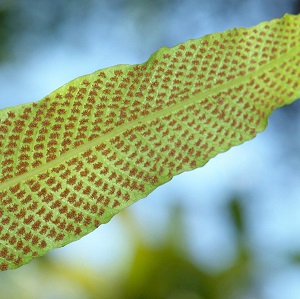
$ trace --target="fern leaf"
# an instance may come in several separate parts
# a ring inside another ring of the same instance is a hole
[[[202,166],[215,155],[254,137],[266,127],[268,117],[273,110],[291,102],[300,96],[299,80],[300,74],[300,16],[285,15],[282,19],[276,19],[248,29],[235,29],[207,36],[197,40],[190,40],[173,48],[163,48],[153,54],[147,62],[139,65],[117,65],[76,79],[58,89],[40,101],[0,110],[0,270],[16,268],[54,248],[63,246],[82,237],[110,219],[122,209],[147,195],[158,186],[172,179],[173,175]]]

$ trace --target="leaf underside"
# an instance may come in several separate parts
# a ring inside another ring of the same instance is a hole
[[[77,78],[52,93],[40,101],[0,110],[0,269],[4,270],[18,267],[56,247],[60,247],[82,237],[110,219],[125,207],[146,196],[158,186],[168,181],[176,174],[202,166],[215,155],[252,138],[266,128],[268,116],[274,109],[291,102],[300,96],[299,80],[300,50],[300,16],[285,15],[282,19],[276,19],[248,29],[235,29],[207,36],[197,40],[190,40],[173,48],[163,48],[153,54],[147,62],[139,65],[119,65]]]

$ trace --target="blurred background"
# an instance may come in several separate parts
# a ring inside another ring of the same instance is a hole
[[[270,117],[268,129],[253,140],[217,156],[204,167],[178,176],[120,214],[81,240],[56,250],[16,270],[0,273],[0,298],[78,299],[101,298],[239,299],[300,299],[300,138],[300,103],[296,103],[278,110]],[[101,1],[89,0],[0,0],[0,108],[38,100],[75,77],[117,64],[134,64],[146,61],[151,54],[163,46],[170,47],[189,39],[236,27],[246,27],[290,13],[296,14],[300,12],[300,1],[292,0],[172,0],[105,0]]]

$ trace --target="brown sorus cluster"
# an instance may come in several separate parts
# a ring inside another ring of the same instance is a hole
[[[145,196],[159,185],[170,180],[175,174],[201,166],[218,153],[251,138],[265,127],[267,117],[274,108],[283,105],[283,99],[293,97],[293,92],[299,85],[298,73],[300,57],[297,53],[291,58],[285,59],[285,55],[299,42],[299,28],[288,23],[288,19],[282,19],[255,29],[229,31],[179,45],[172,49],[163,49],[154,54],[146,63],[134,66],[117,66],[82,77],[59,89],[41,101],[4,111],[0,117],[0,270],[17,267],[52,248],[61,246],[84,235],[108,220],[122,208]],[[276,26],[281,22],[286,22],[284,27]],[[282,82],[286,83],[290,88],[283,88]]]

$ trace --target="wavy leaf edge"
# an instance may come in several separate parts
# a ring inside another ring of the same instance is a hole
[[[0,110],[0,166],[0,271],[16,268],[53,249],[75,241],[109,220],[122,209],[144,197],[177,174],[200,167],[217,154],[254,137],[266,127],[268,117],[274,109],[290,103],[300,96],[299,84],[300,44],[300,25],[299,16],[286,15],[282,18],[262,23],[247,29],[243,28],[208,35],[196,40],[190,40],[171,48],[164,47],[151,55],[147,62],[137,65],[118,65],[79,77],[62,86],[40,101],[21,105]]]

